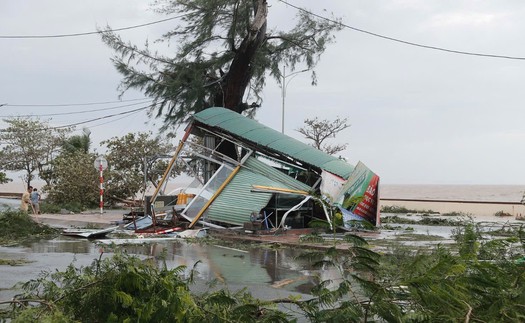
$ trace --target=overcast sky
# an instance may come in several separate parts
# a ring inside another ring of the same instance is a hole
[[[285,132],[299,139],[298,129],[305,118],[334,119],[338,116],[348,118],[351,127],[341,133],[336,142],[349,144],[343,155],[353,164],[361,160],[380,176],[383,184],[525,184],[525,108],[525,60],[495,58],[456,54],[402,44],[346,28],[336,34],[336,43],[330,46],[317,68],[318,85],[312,88],[308,73],[302,73],[289,80],[286,101]],[[20,107],[15,105],[35,105],[118,101],[118,85],[121,78],[110,62],[112,52],[97,35],[75,37],[32,39],[0,39],[0,105],[0,116],[33,114],[37,115],[105,109],[81,114],[41,117],[52,118],[52,125],[64,125],[115,114],[145,106],[139,101],[125,102],[134,105],[124,108],[119,104],[59,107]],[[346,25],[408,42],[460,51],[525,58],[525,2],[517,0],[497,1],[391,0],[387,1],[353,0],[314,1],[287,0],[326,17],[332,12],[341,17]],[[108,24],[115,29],[165,19],[149,9],[148,1],[132,0],[49,1],[26,0],[22,1],[0,1],[0,36],[27,35],[52,35],[89,32]],[[102,140],[134,131],[157,130],[155,122],[144,124],[147,118],[144,112],[127,115],[118,115],[85,124],[91,131],[95,149]],[[264,101],[256,119],[277,130],[281,129],[281,93],[275,82],[269,81],[263,95]],[[172,21],[119,32],[122,37],[138,44],[154,40],[172,27]],[[288,24],[297,10],[276,0],[269,0],[269,24],[271,28]],[[130,91],[121,99],[128,100],[144,98],[140,92]],[[176,50],[174,46],[164,50]]]

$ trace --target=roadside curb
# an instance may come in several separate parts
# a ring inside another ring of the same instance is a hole
[[[64,228],[83,228],[87,227],[96,228],[105,228],[113,226],[115,222],[122,220],[125,210],[111,210],[102,214],[93,212],[86,212],[70,214],[42,214],[36,215],[32,214],[31,216],[35,221],[43,223],[53,227]]]

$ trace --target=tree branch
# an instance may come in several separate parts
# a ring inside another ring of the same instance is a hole
[[[54,304],[49,302],[45,300],[37,299],[12,299],[14,300],[6,301],[0,301],[0,305],[3,304],[17,304],[24,307],[24,308],[28,306],[26,305],[29,303],[39,303],[45,305],[50,308],[54,308],[55,306]]]
[[[266,22],[268,11],[267,5],[267,1],[265,0],[258,0],[257,8],[255,16],[253,21],[250,27],[249,40],[250,42],[254,40],[262,27]]]
[[[229,30],[228,37],[229,37],[230,49],[233,53],[237,53],[237,49],[235,46],[235,33],[237,26],[239,5],[239,1],[237,1],[234,7],[234,10],[232,22],[231,26]]]

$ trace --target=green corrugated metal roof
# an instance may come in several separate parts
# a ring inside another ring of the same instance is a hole
[[[216,221],[236,225],[241,225],[245,222],[250,221],[250,216],[253,211],[258,212],[267,205],[273,193],[252,192],[253,185],[257,185],[309,191],[310,187],[271,167],[251,156],[231,181],[216,198],[207,210],[206,216],[208,220]]]
[[[261,145],[310,165],[315,166],[346,179],[349,177],[354,168],[353,166],[337,158],[327,154],[315,148],[261,124],[254,120],[243,116],[229,109],[214,107],[202,111],[194,115],[194,119],[198,122],[212,127],[216,127],[238,137],[256,144]]]

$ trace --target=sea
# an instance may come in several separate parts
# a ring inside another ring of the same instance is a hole
[[[380,197],[383,199],[411,199],[434,200],[476,201],[487,202],[521,202],[525,191],[525,185],[396,185],[386,184],[380,186]]]
[[[440,200],[480,201],[491,202],[521,202],[525,191],[525,185],[419,185],[408,185],[382,184],[380,187],[380,197],[383,199],[407,199]],[[21,193],[23,189],[23,184],[17,184],[9,183],[0,185],[0,192],[17,192]],[[14,203],[10,199],[9,204]]]

